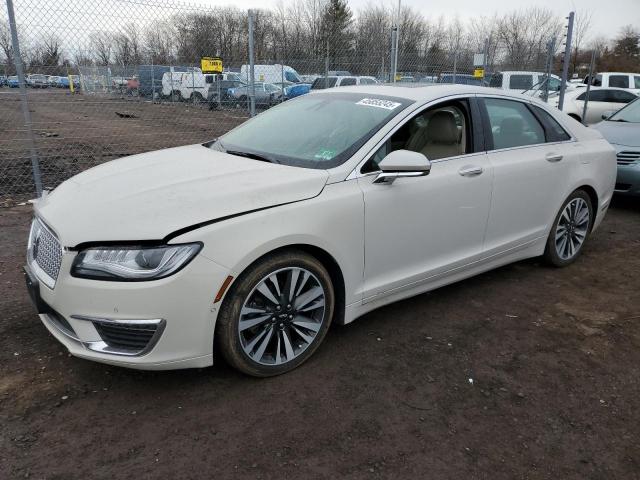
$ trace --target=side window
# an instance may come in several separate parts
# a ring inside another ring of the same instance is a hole
[[[614,102],[619,103],[628,103],[636,99],[637,98],[633,93],[625,91],[619,90],[612,90],[611,93]]]
[[[340,84],[340,86],[347,86],[356,85],[356,78],[350,77],[346,78],[343,78]]]
[[[538,144],[545,143],[545,137],[543,128],[538,121],[525,104],[517,101],[500,99],[486,98],[484,101],[487,111],[489,119],[493,140],[494,149],[499,149]]]
[[[640,75],[636,75],[635,77],[634,75],[634,88],[636,89],[640,89]]]
[[[612,75],[610,76],[609,77],[609,87],[625,88],[629,88],[629,76],[627,75]]]
[[[360,84],[364,85],[368,85],[375,84],[375,83],[372,79],[366,78],[361,78],[360,80]]]
[[[602,74],[597,74],[592,84],[594,86],[602,86]]]
[[[547,131],[547,142],[566,141],[571,139],[570,135],[566,131],[556,120],[552,115],[543,109],[534,105],[533,108],[537,115],[542,121]]]
[[[523,75],[519,75],[511,75],[509,83],[509,89],[526,90],[531,89],[533,85],[533,79],[532,75],[528,74]]]
[[[608,95],[606,94],[607,90],[591,90],[589,93],[589,102],[607,102]],[[587,95],[586,91],[580,95],[575,99],[579,101],[584,101]]]
[[[468,105],[464,102],[457,101],[428,109],[417,114],[403,125],[384,143],[361,169],[362,174],[377,171],[379,162],[387,155],[393,151],[402,149],[422,153],[430,160],[434,160],[457,156],[472,152],[472,137]]]
[[[489,85],[491,87],[502,88],[503,74],[499,73],[496,74],[493,74],[490,80]]]

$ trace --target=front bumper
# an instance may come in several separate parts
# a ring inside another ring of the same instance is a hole
[[[115,282],[91,280],[72,277],[69,272],[76,252],[64,251],[60,272],[53,290],[41,282],[29,268],[25,268],[27,288],[41,320],[54,337],[64,345],[72,355],[104,363],[142,369],[168,369],[204,367],[213,364],[213,338],[218,304],[213,303],[217,291],[228,274],[228,270],[199,254],[183,269],[168,278],[145,282]]]
[[[617,165],[617,174],[615,192],[617,194],[625,195],[640,196],[640,161],[629,165]]]

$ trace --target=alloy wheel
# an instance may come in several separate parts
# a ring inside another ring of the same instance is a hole
[[[314,274],[304,268],[290,267],[272,272],[261,280],[248,295],[242,307],[238,324],[238,332],[240,343],[245,354],[255,362],[264,365],[281,365],[289,362],[301,355],[314,341],[325,320],[325,292],[322,285]]]
[[[557,223],[555,234],[555,241],[556,251],[559,257],[563,260],[568,260],[574,257],[579,251],[586,239],[590,222],[590,211],[587,202],[582,198],[577,197],[571,200],[565,207]]]

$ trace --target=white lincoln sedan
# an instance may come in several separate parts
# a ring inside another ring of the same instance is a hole
[[[76,356],[105,363],[148,369],[203,367],[212,364],[215,350],[240,371],[257,376],[277,375],[297,367],[317,350],[332,323],[345,324],[376,308],[521,259],[542,256],[552,265],[565,266],[576,260],[591,232],[599,225],[609,206],[616,178],[615,151],[599,134],[535,99],[501,91],[462,85],[408,86],[367,85],[310,93],[264,112],[212,142],[142,154],[106,163],[69,179],[37,203],[28,245],[26,276],[29,292],[46,328]]]

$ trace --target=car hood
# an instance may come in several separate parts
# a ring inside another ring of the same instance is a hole
[[[36,213],[56,232],[64,246],[71,247],[87,242],[160,240],[181,229],[214,220],[255,210],[312,198],[321,192],[328,178],[329,172],[274,164],[231,155],[199,145],[192,145],[136,155],[112,161],[86,171],[68,180],[36,203]]]
[[[601,134],[612,144],[635,147],[640,147],[640,123],[630,123],[610,121],[602,121],[592,127],[603,133]]]

